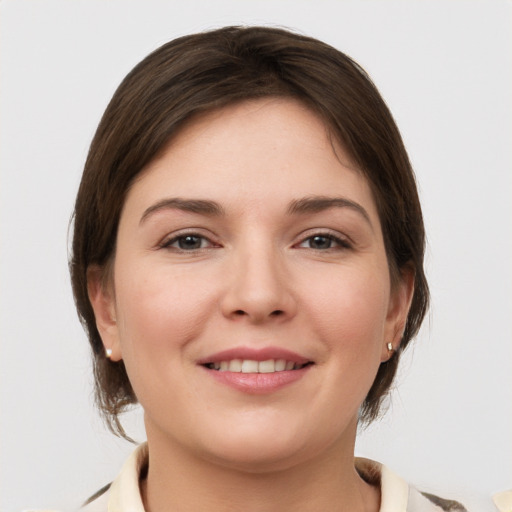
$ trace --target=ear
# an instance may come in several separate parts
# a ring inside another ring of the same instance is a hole
[[[105,284],[104,279],[104,270],[98,266],[91,266],[87,272],[87,282],[89,299],[94,311],[97,328],[101,337],[105,351],[109,348],[112,352],[109,358],[113,361],[118,361],[122,359],[122,355],[119,340],[119,331],[116,317],[115,302],[115,296],[112,283]]]
[[[414,292],[414,268],[407,266],[400,271],[400,278],[392,287],[387,317],[381,357],[382,362],[389,360],[392,354],[388,347],[388,343],[391,343],[395,352],[398,349],[405,329],[406,323]]]

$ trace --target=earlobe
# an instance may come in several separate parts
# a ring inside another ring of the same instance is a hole
[[[400,345],[404,332],[414,292],[414,270],[410,267],[406,267],[401,270],[399,282],[392,288],[387,318],[386,321],[386,332],[382,351],[381,362],[389,360],[397,350]]]
[[[111,285],[105,285],[103,277],[103,269],[97,266],[93,266],[88,269],[87,276],[88,293],[90,302],[94,311],[97,328],[102,340],[105,350],[106,357],[113,361],[118,361],[122,359],[121,349],[120,349],[118,325],[116,317],[114,292]]]

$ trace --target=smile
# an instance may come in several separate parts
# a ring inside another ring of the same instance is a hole
[[[206,363],[204,366],[210,369],[222,372],[251,373],[271,373],[295,370],[298,370],[312,363],[308,362],[303,364],[283,359],[270,359],[262,361],[247,359],[234,359],[217,362]]]
[[[214,380],[239,392],[252,395],[261,395],[275,392],[301,380],[307,375],[315,363],[309,358],[286,349],[278,347],[252,348],[246,346],[242,347],[236,347],[213,354],[196,361],[207,373]]]

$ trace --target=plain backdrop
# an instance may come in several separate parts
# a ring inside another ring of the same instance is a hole
[[[115,477],[132,446],[107,432],[93,407],[88,346],[74,310],[67,269],[68,224],[87,149],[104,108],[121,79],[147,53],[176,36],[228,24],[267,24],[289,27],[327,41],[356,59],[371,75],[396,117],[417,174],[429,239],[427,266],[432,292],[432,309],[420,335],[405,359],[387,413],[382,422],[361,433],[356,452],[381,461],[421,489],[450,497],[463,497],[478,511],[491,511],[490,494],[512,487],[512,169],[512,3],[498,0],[468,1],[359,1],[295,0],[251,1],[5,0],[0,2],[0,115],[1,287],[0,310],[1,470],[0,511],[9,512],[32,508],[74,509],[87,497]],[[144,438],[140,411],[127,417],[128,431],[140,440]]]

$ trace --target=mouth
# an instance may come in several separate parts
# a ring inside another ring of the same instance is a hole
[[[284,359],[269,359],[261,361],[250,359],[232,359],[230,360],[225,360],[205,363],[203,366],[208,369],[224,372],[263,374],[275,373],[279,372],[299,370],[307,366],[314,364],[311,360],[304,363],[300,363]]]
[[[256,349],[248,347],[237,347],[210,355],[196,362],[212,377],[218,382],[241,392],[254,395],[260,395],[275,392],[303,379],[315,362],[294,352],[276,347],[269,347]]]

